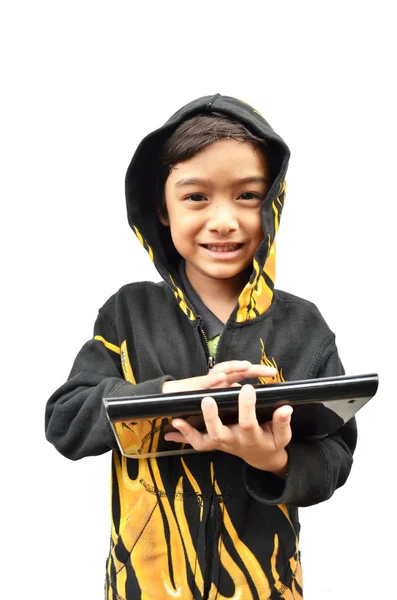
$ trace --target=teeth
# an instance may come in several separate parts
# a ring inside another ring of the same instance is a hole
[[[206,248],[214,252],[230,252],[235,250],[239,248],[240,244],[233,244],[235,245],[223,246],[218,246],[206,245]]]

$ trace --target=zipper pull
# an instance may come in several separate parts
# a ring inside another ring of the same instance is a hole
[[[208,364],[208,368],[211,369],[215,366],[215,357],[211,356],[207,337],[204,330],[200,324],[200,330],[202,337],[203,338],[207,349],[208,359],[207,358]]]

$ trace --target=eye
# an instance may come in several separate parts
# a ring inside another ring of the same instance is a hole
[[[207,199],[201,194],[190,194],[190,195],[185,197],[184,200],[189,200],[193,202],[199,202],[204,201]]]
[[[254,192],[245,192],[239,195],[239,199],[246,200],[263,200],[264,196],[258,193]]]

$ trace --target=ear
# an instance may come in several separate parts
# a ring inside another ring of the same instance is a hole
[[[170,226],[167,212],[159,209],[157,209],[157,215],[161,224],[168,227]]]
[[[157,216],[161,224],[165,226],[169,227],[169,222],[165,196],[165,190],[163,185],[160,185],[160,181],[157,179],[156,188],[156,193],[155,204]]]

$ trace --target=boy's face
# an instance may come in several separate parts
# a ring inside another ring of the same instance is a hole
[[[260,208],[270,184],[270,171],[263,153],[251,143],[225,139],[214,143],[187,160],[176,165],[172,170],[165,184],[165,193],[168,221],[162,220],[163,224],[169,225],[174,246],[186,262],[186,274],[196,289],[214,279],[226,285],[241,284],[239,274],[252,264],[253,256],[263,238],[261,223]]]

